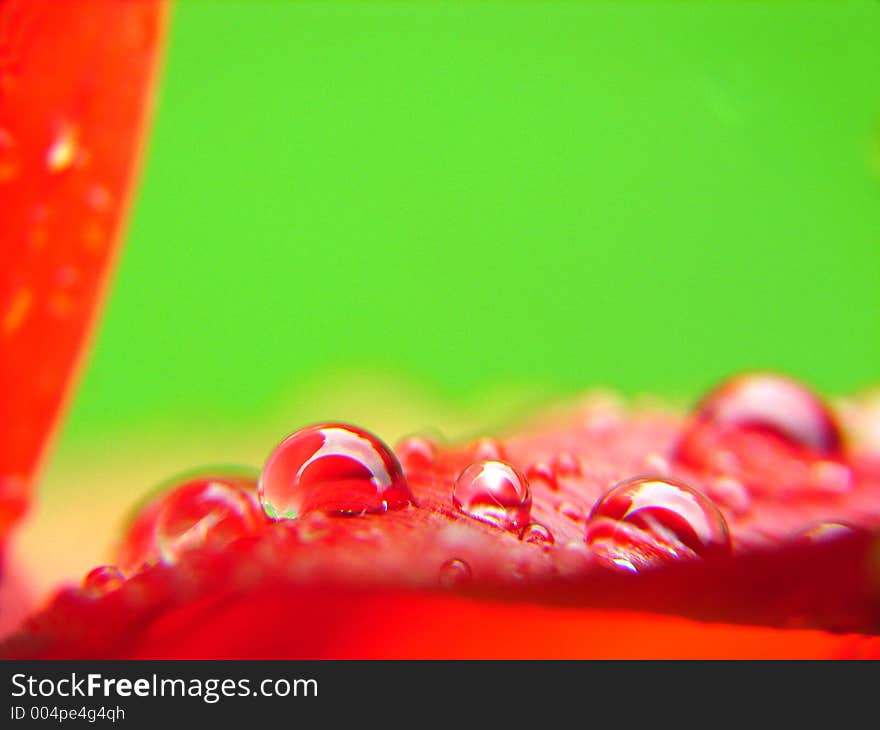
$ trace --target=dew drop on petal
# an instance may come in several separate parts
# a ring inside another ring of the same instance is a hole
[[[266,514],[273,519],[293,519],[312,512],[340,515],[357,515],[367,513],[381,513],[415,503],[398,459],[387,445],[370,432],[352,425],[337,423],[324,423],[307,427],[295,432],[279,444],[268,458],[259,479],[259,499]]]
[[[256,489],[257,471],[246,467],[214,466],[189,471],[161,483],[128,523],[116,550],[116,564],[127,573],[134,573],[163,559],[171,559],[183,550],[198,545],[198,535],[206,535],[210,527],[209,543],[218,544],[247,534],[262,518],[256,505]]]
[[[82,582],[82,588],[85,593],[93,597],[99,597],[116,590],[125,582],[125,576],[120,569],[114,566],[99,566],[89,572],[84,578]]]
[[[463,560],[457,558],[453,558],[443,563],[439,569],[438,578],[440,585],[445,588],[453,588],[465,586],[471,582],[472,578],[472,571],[468,563]]]
[[[476,461],[483,460],[490,460],[503,461],[506,457],[505,451],[500,443],[494,439],[490,438],[480,438],[471,447],[471,458]]]
[[[612,567],[631,572],[635,572],[672,560],[724,555],[730,553],[730,538],[724,518],[708,497],[679,481],[663,477],[637,477],[625,481],[614,487],[595,504],[587,520],[585,538],[596,557]]]
[[[569,519],[576,522],[583,521],[585,517],[583,509],[576,504],[568,501],[564,501],[557,506],[557,510],[560,514]]]
[[[837,456],[841,449],[841,435],[834,417],[822,400],[802,384],[781,375],[758,373],[735,377],[723,383],[707,395],[700,403],[686,425],[674,452],[678,460],[700,467],[706,467],[712,451],[731,450],[736,454],[737,447],[742,445],[740,437],[756,434],[783,441],[793,449],[831,457]]]
[[[155,535],[160,557],[166,562],[174,562],[183,552],[206,545],[221,547],[228,544],[234,540],[252,533],[263,520],[253,494],[221,479],[198,478],[181,485],[167,495],[157,515]]]
[[[506,462],[494,460],[482,460],[469,465],[457,478],[452,494],[453,504],[457,510],[474,518],[510,531],[518,531],[528,523],[532,501],[528,481],[520,471]]]
[[[524,530],[521,536],[522,542],[549,547],[555,544],[554,536],[548,528],[539,523],[530,523]]]
[[[433,467],[436,457],[436,445],[431,439],[417,435],[403,438],[397,445],[394,450],[405,472],[409,473],[424,472],[429,470]]]
[[[559,487],[556,474],[551,466],[545,462],[540,461],[534,463],[527,468],[526,475],[531,483],[540,482],[545,483],[550,489],[557,490]]]
[[[579,476],[583,473],[578,458],[569,452],[562,452],[556,456],[553,462],[553,467],[556,474],[564,476]]]

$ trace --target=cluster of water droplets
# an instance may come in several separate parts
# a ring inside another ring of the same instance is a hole
[[[769,453],[784,466],[809,464],[808,470],[783,470],[782,479],[808,479],[802,488],[816,488],[816,479],[841,478],[815,474],[844,468],[840,435],[830,411],[809,390],[787,378],[767,374],[734,378],[710,393],[690,416],[671,454],[648,454],[645,464],[656,466],[656,475],[631,477],[610,487],[586,515],[581,507],[564,499],[555,506],[558,513],[583,527],[583,546],[601,565],[635,573],[670,561],[719,557],[731,553],[731,538],[725,518],[708,493],[735,515],[747,510],[751,492],[773,487],[756,481],[771,475],[763,460]],[[117,554],[117,566],[98,567],[83,580],[83,591],[96,597],[115,590],[132,573],[157,562],[172,563],[188,550],[207,545],[219,547],[256,532],[261,525],[296,520],[312,513],[339,516],[375,515],[417,505],[407,478],[438,471],[440,455],[435,441],[425,436],[407,436],[394,451],[370,431],[344,423],[323,423],[300,429],[286,438],[272,451],[261,472],[217,468],[189,474],[166,483],[131,522]],[[559,492],[561,478],[579,478],[583,471],[578,457],[568,452],[531,463],[524,472],[511,462],[502,443],[486,438],[476,441],[467,449],[471,462],[457,473],[450,497],[456,512],[517,537],[524,543],[549,551],[557,542],[549,528],[533,519],[531,481]],[[438,584],[456,588],[472,581],[472,568],[462,557],[451,557],[439,567]],[[859,529],[846,523],[826,522],[805,527],[794,539],[800,543],[826,541]],[[701,476],[704,492],[670,475],[679,467]]]

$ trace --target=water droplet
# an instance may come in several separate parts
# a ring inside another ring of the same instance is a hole
[[[453,504],[457,510],[477,519],[491,524],[506,530],[517,531],[527,524],[531,508],[532,499],[527,479],[518,469],[502,461],[492,460],[482,460],[469,465],[457,478],[452,494]]]
[[[436,456],[436,446],[433,441],[423,436],[416,435],[403,438],[396,446],[395,452],[406,473],[422,472],[430,470],[434,464]]]
[[[207,529],[210,523],[216,523],[216,530],[212,529],[209,541],[214,544],[241,536],[244,528],[250,529],[261,517],[255,502],[257,471],[246,467],[214,466],[189,471],[167,480],[157,486],[129,522],[116,551],[116,563],[124,571],[130,574],[156,563],[164,557],[169,558],[195,542],[203,527]],[[206,485],[222,485],[201,498],[198,492],[205,489]],[[179,546],[180,550],[175,549],[175,533],[183,538]],[[178,507],[181,515],[172,514]],[[235,512],[239,507],[242,511],[236,517]],[[210,514],[215,507],[219,514]],[[160,519],[162,542],[160,546]],[[208,522],[200,526],[203,519]]]
[[[457,558],[453,558],[443,563],[440,568],[438,578],[441,586],[448,589],[465,586],[471,582],[472,578],[472,571],[469,565],[463,560]]]
[[[252,493],[222,479],[198,478],[180,485],[167,495],[157,515],[155,532],[157,549],[164,562],[173,562],[184,552],[205,545],[220,547],[253,532],[263,519]]]
[[[820,399],[803,385],[783,376],[759,373],[740,376],[727,381],[708,394],[699,405],[684,430],[676,449],[676,456],[679,460],[700,467],[708,466],[713,453],[727,451],[737,455],[748,445],[749,437],[755,435],[786,443],[794,449],[832,457],[839,454],[841,447],[840,431],[829,409]]]
[[[521,538],[524,542],[548,547],[552,546],[555,542],[554,537],[548,528],[539,523],[531,523],[523,531]]]
[[[99,597],[116,590],[125,582],[125,576],[119,568],[105,565],[97,567],[89,572],[82,581],[82,588],[84,592],[93,597]]]
[[[557,506],[557,511],[567,518],[577,522],[584,520],[585,515],[581,507],[569,501],[564,501]]]
[[[400,464],[387,445],[368,431],[346,424],[326,423],[306,427],[290,435],[276,447],[265,464],[259,480],[259,496],[264,510],[271,519],[292,519],[311,512],[322,512],[341,515],[356,515],[366,513],[382,513],[389,509],[398,509],[415,503]]]
[[[501,444],[493,438],[482,438],[475,441],[471,448],[471,456],[475,461],[488,460],[503,461],[506,457],[505,452]]]
[[[579,476],[583,473],[578,458],[569,452],[562,452],[555,457],[553,464],[554,470],[558,475],[569,476]]]
[[[799,543],[823,543],[844,537],[848,535],[854,535],[863,532],[862,528],[846,522],[840,521],[822,521],[809,526],[796,534],[792,539]]]
[[[766,493],[782,494],[814,491],[831,492],[846,491],[849,483],[847,468],[841,464],[841,436],[833,416],[821,400],[800,384],[782,376],[759,374],[737,377],[723,384],[706,397],[685,426],[675,450],[677,460],[695,469],[712,474],[726,474],[739,480],[755,494]],[[814,469],[816,461],[826,465]],[[829,469],[826,464],[838,467]]]
[[[588,517],[586,528],[586,541],[596,556],[612,567],[634,572],[671,560],[722,555],[730,553],[730,541],[726,523],[718,509],[706,496],[678,481],[667,478],[638,477],[621,482],[598,501]]]
[[[553,490],[558,490],[559,487],[556,474],[549,464],[545,462],[536,462],[527,468],[526,475],[530,482],[541,481]]]

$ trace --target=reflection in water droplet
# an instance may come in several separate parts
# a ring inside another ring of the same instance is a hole
[[[348,424],[326,423],[304,428],[289,436],[276,447],[265,464],[259,480],[259,497],[265,513],[272,519],[292,519],[311,512],[321,512],[340,515],[355,515],[367,513],[382,513],[389,509],[398,509],[414,503],[400,463],[387,445],[368,431]]]
[[[717,508],[706,496],[678,481],[661,477],[637,477],[623,482],[612,489],[596,503],[587,520],[586,541],[596,556],[610,566],[629,571],[637,571],[671,560],[702,557],[707,558],[730,553],[730,541],[726,522]]]
[[[455,508],[459,511],[477,519],[510,531],[518,531],[527,524],[531,508],[532,500],[527,479],[518,469],[502,461],[484,460],[473,463],[460,474],[455,483],[452,497]]]
[[[472,572],[470,566],[464,561],[457,558],[453,558],[443,563],[440,568],[438,577],[440,585],[445,588],[453,588],[465,586],[472,581]]]

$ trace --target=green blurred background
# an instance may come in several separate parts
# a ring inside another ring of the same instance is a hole
[[[247,429],[328,377],[357,378],[365,373],[416,384],[444,403],[472,402],[490,389],[520,385],[549,399],[600,386],[689,398],[729,372],[754,367],[787,370],[834,394],[880,381],[880,3],[308,2],[182,2],[175,9],[167,61],[145,170],[118,275],[61,443],[71,445],[146,425],[210,423],[225,429]]]

